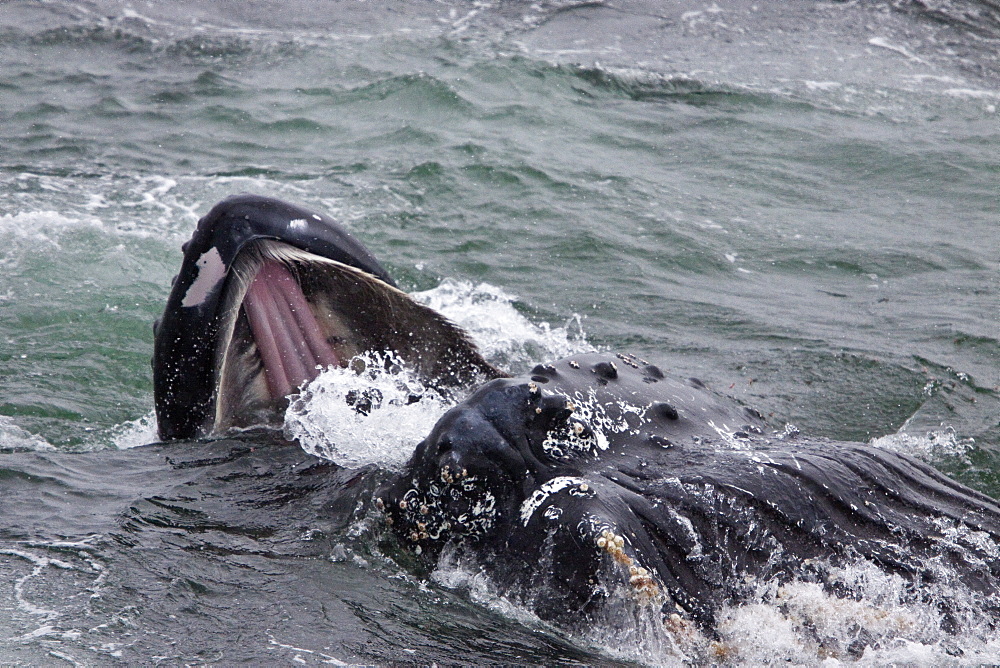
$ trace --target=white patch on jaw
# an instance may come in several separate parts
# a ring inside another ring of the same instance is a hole
[[[294,219],[288,222],[288,228],[292,230],[299,231],[305,230],[308,226],[308,222],[304,219]]]
[[[181,303],[182,307],[197,306],[203,302],[212,288],[225,276],[226,268],[217,248],[213,247],[202,255],[195,263],[198,269],[198,275],[187,291]]]
[[[520,517],[524,526],[527,526],[532,516],[546,499],[551,495],[575,486],[585,493],[590,488],[587,480],[578,477],[560,476],[547,481],[536,490],[522,504],[520,510]]]

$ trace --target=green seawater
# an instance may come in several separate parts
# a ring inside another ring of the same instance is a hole
[[[982,492],[1000,495],[1000,44],[988,3],[944,3],[938,15],[922,11],[920,3],[469,3],[225,3],[65,2],[0,2],[0,449],[66,452],[116,450],[124,432],[152,435],[151,324],[161,312],[186,239],[214,202],[240,191],[276,196],[333,215],[367,245],[408,291],[434,290],[447,279],[500,288],[527,322],[567,328],[597,348],[634,352],[677,374],[695,377],[811,435],[879,443],[916,455]],[[399,607],[439,608],[423,630],[398,610],[375,645],[301,645],[314,653],[279,649],[296,643],[252,634],[246,654],[130,643],[125,632],[92,646],[68,636],[1,644],[16,662],[71,657],[86,664],[165,657],[164,662],[320,661],[322,655],[350,661],[455,661],[456,625],[476,637],[500,624],[504,650],[470,641],[468,661],[522,662],[648,660],[561,638],[538,643],[505,613],[467,601],[421,602],[375,578]],[[48,621],[62,633],[85,627],[55,615]],[[11,620],[12,638],[32,632],[31,623]],[[90,612],[95,627],[115,612]],[[524,344],[539,357],[552,351]]]

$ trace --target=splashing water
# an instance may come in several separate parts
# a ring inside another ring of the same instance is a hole
[[[601,581],[610,597],[603,607],[591,613],[580,629],[555,629],[530,612],[531,603],[501,595],[487,573],[471,556],[445,549],[431,578],[444,588],[465,590],[472,600],[508,618],[541,631],[565,635],[611,659],[649,665],[753,664],[760,665],[778,662],[793,666],[860,664],[968,665],[996,659],[1000,646],[974,595],[956,596],[956,588],[944,582],[915,593],[905,580],[863,560],[841,566],[817,564],[825,571],[825,584],[800,578],[787,581],[776,579],[755,582],[756,596],[744,604],[723,606],[718,613],[717,636],[711,637],[679,615],[663,615],[655,604],[637,602],[626,584]],[[961,616],[962,632],[951,634],[942,623],[948,614]],[[840,590],[844,595],[833,594],[828,587]]]
[[[0,415],[0,451],[23,450],[49,451],[56,449],[40,436],[31,433],[15,424],[11,418]]]
[[[916,457],[924,461],[931,462],[944,457],[958,457],[964,455],[975,446],[975,440],[971,438],[960,438],[950,426],[940,430],[929,431],[922,435],[915,435],[902,431],[872,439],[870,444],[875,447]]]
[[[375,464],[397,470],[407,461],[415,445],[426,436],[442,414],[456,402],[429,388],[391,353],[367,353],[356,358],[345,368],[327,370],[305,388],[291,403],[285,417],[285,435],[298,441],[306,452],[348,467]],[[478,285],[449,278],[433,289],[413,294],[414,299],[442,313],[469,333],[487,359],[501,368],[515,371],[544,359],[552,359],[595,349],[586,340],[577,315],[564,327],[552,327],[547,323],[534,324],[513,307],[515,298],[497,287],[484,283]]]
[[[538,362],[596,350],[586,339],[582,329],[579,315],[575,315],[562,327],[552,327],[547,323],[534,324],[514,308],[516,298],[498,287],[483,283],[475,285],[469,282],[446,278],[438,287],[410,295],[417,301],[441,313],[467,331],[478,344],[483,355],[492,362],[509,371],[525,370]]]
[[[422,440],[445,411],[455,403],[427,386],[392,353],[366,353],[351,360],[346,368],[330,368],[304,387],[301,393],[292,400],[286,413],[284,427],[286,437],[298,441],[306,452],[346,467],[358,467],[371,464],[398,470],[405,464],[417,443]]]
[[[723,610],[720,616],[719,639],[707,648],[716,661],[757,663],[783,661],[791,665],[812,665],[821,660],[882,665],[895,663],[939,665],[976,663],[984,657],[996,657],[997,641],[975,596],[948,584],[946,572],[941,583],[930,585],[917,592],[901,577],[886,573],[874,565],[863,561],[841,567],[829,567],[826,583],[850,593],[843,597],[832,594],[822,584],[797,579],[787,583],[766,582],[759,585],[758,601]],[[962,632],[951,634],[943,622],[948,613],[961,618]]]
[[[448,589],[465,590],[472,601],[495,612],[524,625],[537,629],[547,626],[528,606],[512,601],[500,594],[485,568],[478,564],[475,557],[460,550],[453,545],[449,545],[442,551],[435,569],[430,575],[431,580]]]
[[[115,446],[119,449],[127,449],[155,442],[158,440],[158,431],[155,412],[150,412],[134,420],[124,422],[111,429],[108,435]]]

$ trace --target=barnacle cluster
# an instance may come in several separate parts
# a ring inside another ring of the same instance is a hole
[[[393,506],[387,508],[382,498],[376,501],[376,507],[389,510],[386,521],[396,529],[397,533],[415,544],[415,552],[421,554],[422,546],[434,543],[442,544],[452,537],[474,537],[484,535],[494,526],[497,510],[495,496],[478,476],[470,475],[465,468],[454,470],[448,465],[442,467],[437,478],[429,481],[412,480],[412,485]]]
[[[616,357],[630,367],[637,370],[642,366],[650,364],[647,361],[637,357],[633,354],[627,353],[617,353]]]
[[[627,569],[628,581],[637,600],[641,602],[659,602],[661,598],[661,592],[658,584],[652,574],[635,559],[625,552],[625,536],[615,534],[611,529],[604,529],[596,539],[597,547],[610,555],[616,563]]]
[[[553,459],[564,461],[587,455],[595,457],[598,455],[599,443],[597,436],[592,428],[584,421],[575,417],[571,417],[550,430],[541,444],[541,448],[545,455]],[[568,402],[566,408],[572,411],[576,408],[575,404]]]

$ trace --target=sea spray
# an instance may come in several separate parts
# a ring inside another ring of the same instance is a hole
[[[407,461],[415,446],[428,432],[453,402],[423,382],[416,373],[410,370],[392,353],[366,353],[351,360],[345,368],[329,368],[304,387],[299,395],[293,398],[286,413],[284,428],[286,436],[299,442],[306,452],[346,467],[358,467],[371,464],[398,470]]]
[[[562,327],[552,327],[548,322],[534,323],[517,311],[514,305],[517,298],[498,287],[485,283],[474,285],[470,282],[446,278],[437,288],[412,294],[415,300],[440,312],[470,333],[487,359],[500,367],[513,372],[542,361],[556,359],[577,353],[590,352],[596,349],[587,342],[579,315],[575,315]]]

